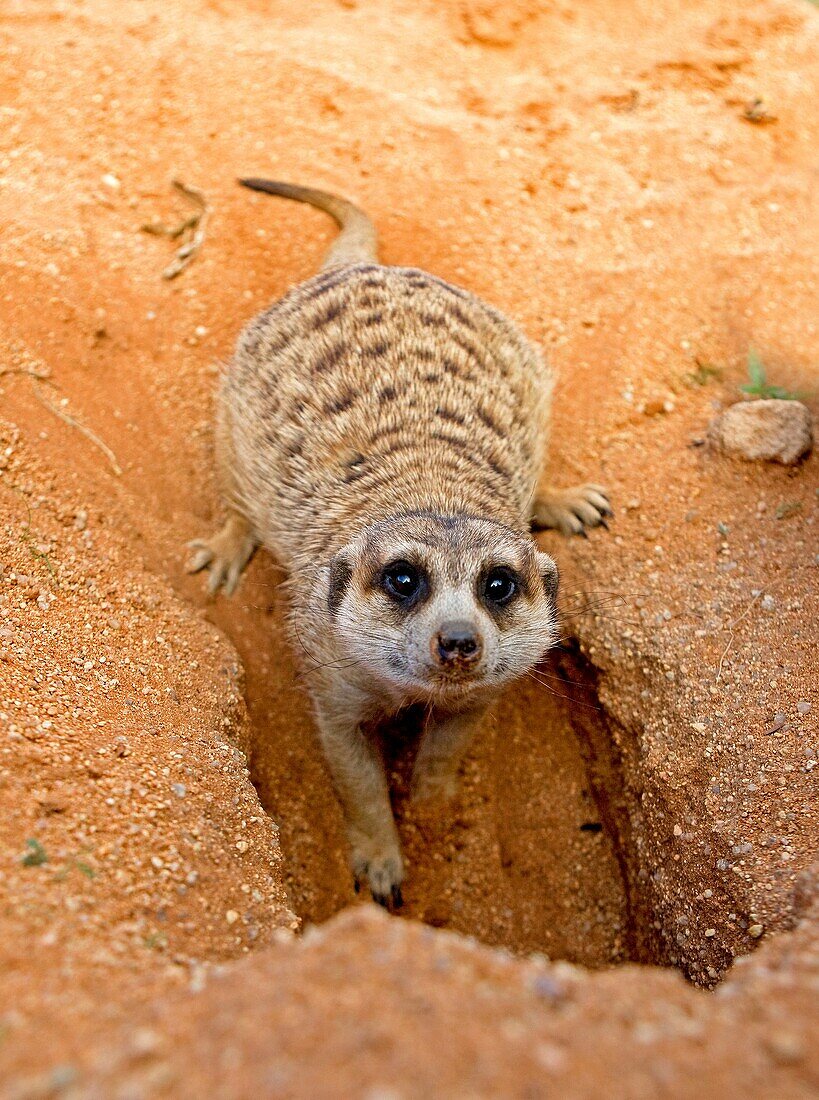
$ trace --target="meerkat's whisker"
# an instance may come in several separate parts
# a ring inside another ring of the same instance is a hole
[[[533,672],[529,670],[525,675],[537,683],[551,694],[557,697],[565,700],[575,705],[581,706],[598,711],[602,711],[602,707],[576,699],[571,696],[563,694],[554,690],[549,683],[541,679]]]

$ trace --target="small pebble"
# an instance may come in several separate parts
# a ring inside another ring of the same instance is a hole
[[[162,1040],[160,1035],[155,1031],[147,1027],[143,1027],[135,1030],[130,1037],[130,1045],[133,1052],[142,1055],[147,1055],[152,1054],[161,1046]]]
[[[770,461],[793,466],[813,448],[812,418],[810,410],[797,400],[765,399],[745,402],[741,401],[731,406],[710,422],[707,439],[714,449],[752,461]]]
[[[789,1030],[781,1029],[769,1035],[767,1043],[769,1051],[775,1060],[782,1064],[791,1064],[801,1060],[804,1056],[804,1047],[798,1035]]]
[[[565,989],[562,984],[549,974],[541,974],[534,979],[533,986],[534,992],[545,1000],[554,1002],[565,998]]]

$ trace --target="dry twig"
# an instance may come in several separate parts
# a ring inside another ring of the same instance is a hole
[[[745,106],[742,113],[742,118],[747,121],[759,125],[763,125],[776,121],[777,116],[769,111],[767,106],[760,97],[756,97],[748,102]]]
[[[47,372],[42,372],[32,368],[0,368],[0,377],[8,375],[25,375],[40,381],[50,381],[50,374]]]
[[[141,227],[143,231],[159,236],[165,236],[171,239],[177,239],[187,235],[188,239],[178,248],[171,263],[163,270],[162,277],[167,280],[177,277],[193,260],[201,249],[204,242],[207,222],[210,212],[210,208],[203,192],[175,179],[173,185],[182,195],[197,205],[198,209],[180,222],[177,226],[168,226],[162,223],[147,223]]]
[[[48,401],[42,393],[39,386],[35,385],[35,393],[39,401],[50,411],[65,423],[79,431],[105,455],[114,473],[118,476],[122,474],[122,469],[119,464],[114,453],[108,445],[88,427],[62,409]]]
[[[730,632],[730,636],[723,652],[721,655],[716,680],[720,682],[722,674],[723,664],[732,645],[734,640],[734,627],[747,616],[757,601],[763,595],[765,590],[761,589],[753,598],[744,612],[729,624],[726,629]]]

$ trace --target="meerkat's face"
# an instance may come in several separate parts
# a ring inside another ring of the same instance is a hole
[[[327,604],[339,640],[350,659],[349,669],[357,668],[389,686],[417,698],[435,700],[498,686],[527,672],[556,641],[556,610],[557,570],[553,560],[528,539],[502,524],[472,516],[441,516],[419,512],[375,524],[335,557],[330,568]]]

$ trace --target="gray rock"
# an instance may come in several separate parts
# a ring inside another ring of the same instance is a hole
[[[710,422],[708,433],[709,444],[718,450],[754,461],[773,461],[792,466],[811,451],[813,443],[812,417],[809,409],[799,401],[775,399],[763,399],[736,403]]]

